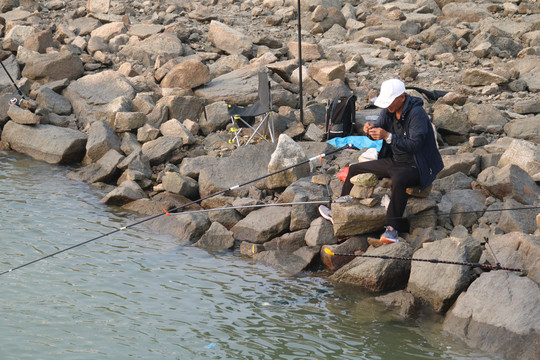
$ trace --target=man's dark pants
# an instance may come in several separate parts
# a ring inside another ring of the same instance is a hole
[[[350,181],[351,178],[359,174],[366,173],[374,173],[378,178],[389,177],[392,183],[390,201],[386,215],[386,224],[393,227],[400,232],[409,232],[409,225],[407,219],[403,219],[402,217],[406,207],[409,196],[406,191],[406,188],[411,187],[418,186],[420,180],[417,168],[405,163],[399,163],[390,158],[377,159],[379,160],[363,162],[351,165],[345,182],[343,186],[341,196],[349,195],[353,186]]]

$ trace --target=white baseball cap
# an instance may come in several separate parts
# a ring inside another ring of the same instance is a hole
[[[405,86],[403,82],[397,79],[391,79],[383,82],[381,86],[380,95],[374,100],[374,105],[380,108],[386,108],[391,105],[394,100],[399,96],[405,92]]]

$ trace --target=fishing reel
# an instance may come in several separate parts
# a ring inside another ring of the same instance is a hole
[[[10,104],[20,106],[22,99],[18,99],[17,97],[12,97],[14,98],[11,98],[9,102]]]

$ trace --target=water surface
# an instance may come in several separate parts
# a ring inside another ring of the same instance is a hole
[[[494,356],[470,348],[441,332],[441,318],[430,313],[413,320],[404,320],[357,289],[344,286],[335,286],[322,276],[289,277],[231,252],[212,254],[200,249],[176,244],[172,237],[156,235],[141,224],[0,277],[1,296],[0,359],[386,359],[499,359]],[[93,187],[66,179],[67,168],[39,162],[11,152],[0,152],[0,272],[141,220],[138,216],[99,203],[103,193]]]

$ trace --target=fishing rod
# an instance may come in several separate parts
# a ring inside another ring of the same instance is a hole
[[[411,219],[415,219],[426,217],[440,217],[454,215],[474,213],[485,212],[492,212],[515,211],[532,210],[536,210],[540,209],[540,206],[532,206],[528,207],[521,207],[511,208],[493,209],[479,210],[461,211],[449,212],[445,213],[425,214],[416,214],[410,215],[403,217],[389,217],[384,219],[391,220]],[[354,200],[345,200],[335,201],[340,198],[338,198],[335,200],[325,201],[328,203],[350,203]],[[357,223],[368,222],[372,222],[374,219],[359,219],[354,221]],[[338,225],[343,223],[341,222],[333,222]]]
[[[297,202],[275,203],[267,203],[247,205],[233,206],[215,208],[207,209],[193,210],[174,213],[174,215],[181,215],[193,213],[200,213],[217,211],[245,209],[266,207],[283,206],[308,205],[312,205],[334,203],[343,203],[348,202],[347,200],[338,199],[334,200],[326,200],[304,201]]]
[[[75,244],[71,246],[18,266],[2,272],[0,272],[0,276],[28,266],[70,250],[97,240],[138,225],[165,215],[169,216],[178,211],[191,205],[199,203],[210,198],[218,196],[227,192],[258,181],[308,163],[315,160],[322,160],[322,158],[352,147],[352,143],[347,145],[340,147],[307,159],[279,170],[273,172],[256,178],[233,186],[206,196],[200,199],[192,201],[164,212],[149,217],[133,223],[129,224],[106,233],[80,243]]]
[[[384,255],[357,254],[337,253],[332,252],[329,248],[324,248],[325,253],[331,256],[345,256],[354,257],[377,258],[387,260],[415,261],[422,262],[427,262],[435,264],[445,264],[466,266],[492,270],[505,270],[509,271],[520,272],[526,275],[527,271],[523,269],[504,267],[499,264],[495,265],[478,263],[468,262],[461,262],[444,260],[434,259],[428,259],[405,257],[400,257]]]
[[[5,66],[2,60],[0,60],[0,63],[5,72],[13,85],[19,94],[22,98],[23,99],[25,99],[24,93],[21,90],[17,85],[9,72]],[[20,101],[15,98],[12,98],[10,101],[10,103],[16,105]]]

